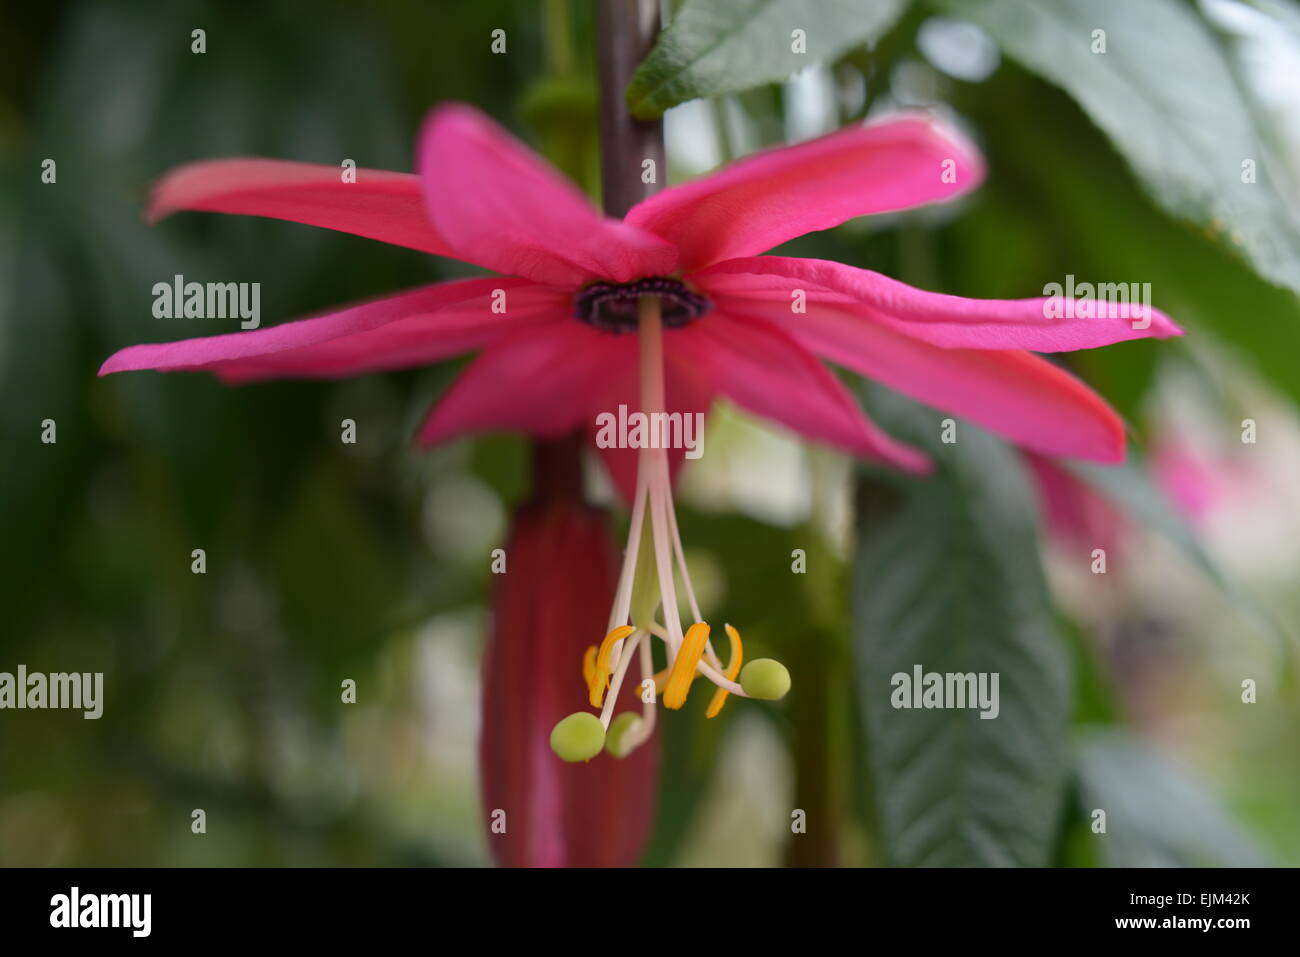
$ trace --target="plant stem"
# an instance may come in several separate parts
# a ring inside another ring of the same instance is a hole
[[[664,150],[662,121],[637,121],[628,110],[624,93],[632,74],[648,52],[658,34],[660,22],[658,0],[598,0],[598,61],[599,67],[603,208],[608,215],[621,218],[629,208],[658,189],[664,172]],[[653,160],[654,183],[642,182],[643,162]]]

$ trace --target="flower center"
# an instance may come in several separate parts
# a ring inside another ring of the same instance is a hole
[[[708,312],[712,307],[707,298],[691,290],[681,281],[665,277],[651,277],[623,284],[598,281],[585,286],[575,297],[575,318],[601,330],[614,333],[634,331],[639,327],[638,302],[643,297],[651,296],[659,299],[663,326],[670,328],[677,328]]]

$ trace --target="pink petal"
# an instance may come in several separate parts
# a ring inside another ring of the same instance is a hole
[[[614,372],[625,367],[627,353],[636,349],[636,336],[606,334],[575,321],[545,326],[545,333],[506,337],[485,349],[462,373],[431,411],[419,433],[420,441],[427,446],[464,434],[500,430],[518,431],[541,437],[556,437],[589,427],[596,417],[592,397]]]
[[[429,221],[423,206],[419,179],[416,175],[357,168],[355,182],[344,183],[340,166],[265,159],[235,158],[198,162],[179,167],[163,176],[155,185],[147,216],[151,223],[178,210],[198,210],[262,216],[329,228],[443,256],[452,256],[448,246]]]
[[[724,394],[741,407],[814,440],[824,442],[868,459],[883,461],[913,472],[927,472],[930,463],[924,454],[891,438],[870,421],[843,385],[793,339],[765,320],[748,316],[742,321],[717,309],[702,319],[668,334],[665,347],[682,360],[690,362]]]
[[[101,367],[99,375],[131,370],[190,371],[210,368],[235,380],[265,378],[277,375],[328,376],[423,364],[494,340],[507,321],[524,320],[545,311],[549,316],[560,299],[553,290],[542,290],[522,279],[482,278],[442,283],[348,307],[328,314],[259,329],[165,343],[130,346],[114,354]],[[495,289],[506,289],[507,314],[495,315],[490,307]],[[511,296],[516,297],[516,308],[510,309]],[[410,354],[402,354],[401,347],[410,346]]]
[[[995,349],[1025,349],[1042,352],[1074,351],[1137,338],[1164,338],[1183,334],[1183,330],[1160,311],[1151,308],[1149,317],[1124,317],[1118,306],[1100,302],[1087,303],[1097,317],[1079,316],[1085,307],[1075,299],[1072,317],[1047,317],[1046,304],[1052,301],[1044,297],[1019,300],[977,300],[923,291],[874,272],[829,261],[771,256],[723,261],[690,277],[710,293],[759,298],[783,304],[789,312],[794,290],[802,289],[810,303],[821,303],[944,348]]]
[[[678,244],[684,268],[696,268],[725,259],[756,254],[811,231],[827,229],[856,216],[893,211],[950,198],[974,188],[984,177],[983,161],[972,145],[926,116],[912,115],[847,128],[809,142],[760,152],[705,178],[659,192],[631,209],[624,220]]]
[[[425,124],[417,157],[429,216],[461,258],[506,274],[519,275],[571,289],[595,278],[622,282],[672,272],[678,262],[674,246],[642,230],[599,215],[579,191],[524,146],[479,112],[463,105],[447,105],[433,110]]]
[[[1124,460],[1124,424],[1102,399],[1070,374],[1032,353],[1016,350],[944,349],[902,334],[885,325],[863,319],[841,307],[810,303],[806,314],[791,315],[789,304],[720,296],[714,298],[719,308],[747,318],[760,317],[777,324],[806,349],[930,405],[973,420],[1026,447],[1047,454],[1114,462]]]
[[[291,350],[220,365],[215,370],[224,381],[238,383],[277,378],[337,378],[428,365],[448,357],[483,348],[504,336],[519,334],[538,325],[562,324],[568,321],[572,303],[565,293],[536,283],[511,289],[502,284],[527,281],[491,279],[494,289],[506,289],[507,312],[499,315],[490,309],[490,297],[479,296],[429,312],[422,312],[363,332]]]

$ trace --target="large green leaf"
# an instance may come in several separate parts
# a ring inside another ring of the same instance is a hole
[[[906,5],[906,0],[687,0],[632,78],[626,96],[633,114],[644,119],[653,119],[671,107],[691,99],[738,91],[781,80],[814,63],[835,57],[855,46],[875,40],[892,25]],[[806,42],[806,52],[795,52],[793,33],[802,29]]]
[[[937,6],[980,25],[1016,60],[1066,90],[1107,134],[1164,210],[1207,227],[1239,250],[1263,276],[1281,285],[1300,290],[1300,222],[1271,182],[1266,166],[1266,151],[1252,113],[1252,102],[1242,91],[1228,59],[1212,31],[1189,5],[1173,0],[932,0]],[[1094,31],[1105,31],[1105,52],[1093,52]],[[1244,162],[1254,163],[1255,182],[1243,182]]]
[[[1260,851],[1210,795],[1192,777],[1154,749],[1123,730],[1111,729],[1088,732],[1080,740],[1077,771],[1082,801],[1090,820],[1093,810],[1105,810],[1106,833],[1093,835],[1100,844],[1101,860],[1110,867],[1233,867],[1260,866],[1267,863]]]
[[[939,443],[941,415],[874,388],[868,393],[871,412],[892,434],[925,448],[936,458],[936,473],[926,480],[882,474],[867,479],[862,492],[854,586],[855,637],[859,682],[877,813],[888,861],[903,866],[1043,866],[1051,853],[1065,783],[1065,739],[1070,697],[1069,654],[1052,614],[1037,551],[1033,495],[1015,452],[991,435],[963,422],[955,445]],[[996,719],[981,718],[979,709],[905,709],[892,706],[892,675],[911,674],[918,664],[925,673],[998,673],[1000,705]]]

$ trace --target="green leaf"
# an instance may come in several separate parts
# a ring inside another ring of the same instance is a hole
[[[631,112],[640,119],[654,119],[669,108],[691,99],[734,92],[781,80],[817,62],[833,58],[858,45],[873,41],[890,28],[906,6],[906,0],[686,0],[631,80],[626,96]],[[807,52],[794,52],[794,30],[803,30]]]
[[[1263,866],[1268,863],[1259,850],[1197,781],[1163,755],[1123,730],[1090,731],[1083,736],[1078,747],[1078,780],[1085,811],[1105,810],[1106,833],[1091,835],[1100,845],[1102,861],[1109,867],[1236,867]]]
[[[1122,153],[1161,207],[1171,214],[1203,225],[1237,248],[1260,274],[1277,284],[1300,290],[1300,223],[1270,179],[1266,167],[1266,152],[1251,107],[1216,36],[1188,5],[1174,0],[1090,0],[931,0],[936,6],[980,25],[1016,60],[1068,92]],[[1253,160],[1256,182],[1243,182],[1243,162]],[[1092,52],[1098,31],[1104,31],[1105,52]]]
[[[855,640],[861,701],[882,841],[890,864],[906,866],[1044,866],[1050,858],[1067,775],[1064,760],[1070,693],[1070,655],[1053,616],[1037,551],[1033,494],[1015,451],[991,435],[963,422],[955,445],[939,443],[941,415],[871,386],[867,402],[874,417],[892,434],[930,451],[937,470],[928,480],[884,474],[866,480],[861,498],[854,587]],[[995,719],[981,718],[979,709],[894,708],[894,675],[911,675],[918,664],[924,672],[998,674],[999,708]]]

